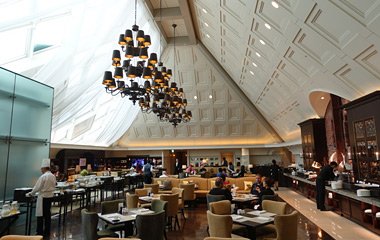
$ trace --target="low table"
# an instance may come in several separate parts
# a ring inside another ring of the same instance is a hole
[[[103,214],[98,213],[98,217],[104,221],[112,225],[116,225],[117,224],[130,222],[135,220],[137,215],[151,214],[155,212],[148,209],[143,208],[139,208],[137,209],[129,209],[127,214],[125,215],[120,214],[120,213]]]

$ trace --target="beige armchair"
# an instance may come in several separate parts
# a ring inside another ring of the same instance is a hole
[[[151,193],[156,194],[160,193],[159,192],[159,184],[157,183],[149,184],[145,184],[144,182],[144,189],[146,188],[150,189],[149,188],[151,189]]]
[[[175,187],[173,187],[172,190],[172,194],[178,194],[179,197],[178,202],[178,207],[181,212],[183,219],[186,219],[184,212],[184,189]]]
[[[236,237],[230,238],[214,237],[207,237],[203,239],[206,240],[250,240],[247,238],[242,238],[238,237],[234,238]]]
[[[179,187],[185,190],[184,191],[183,199],[185,203],[188,202],[195,202],[196,196],[194,192],[195,190],[195,185],[194,183],[191,183],[187,184],[180,184]]]
[[[284,215],[286,212],[286,205],[288,205],[284,202],[275,201],[269,200],[263,200],[262,203],[262,209],[268,212],[274,213],[278,215]],[[256,235],[259,236],[273,237],[276,236],[276,228],[274,224],[269,224],[264,226],[263,226],[256,229]]]
[[[210,237],[218,237],[231,238],[232,228],[233,223],[232,218],[230,215],[218,215],[211,212],[212,211],[207,211],[207,217],[209,229],[209,233]]]
[[[298,228],[297,230],[298,222],[298,212],[294,210],[291,214],[285,215],[279,215],[275,216],[274,221],[277,233],[277,238],[264,238],[264,240],[297,240],[297,236]]]
[[[210,210],[213,214],[222,215],[231,215],[231,202],[228,200],[221,200],[223,201],[212,202],[209,204]],[[232,232],[239,235],[245,234],[246,230],[246,227],[243,226],[238,224],[233,224],[232,227]]]
[[[166,218],[167,216],[170,230],[172,230],[173,226],[172,221],[173,223],[173,218],[175,219],[174,228],[175,231],[177,225],[179,229],[180,227],[177,214],[178,212],[178,198],[179,198],[178,194],[165,194],[160,196],[160,200],[165,201],[167,201]]]
[[[138,206],[138,204],[139,196],[135,194],[126,193],[126,198],[127,208],[130,209],[137,208]]]

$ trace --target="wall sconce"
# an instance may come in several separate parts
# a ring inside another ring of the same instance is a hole
[[[182,169],[184,170],[188,167],[186,165],[182,165]]]
[[[379,160],[379,152],[377,152],[379,151],[375,152],[376,160]]]

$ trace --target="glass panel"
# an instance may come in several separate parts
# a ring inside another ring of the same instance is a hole
[[[368,119],[370,120],[366,120],[365,123],[366,127],[366,131],[367,137],[371,137],[376,136],[376,129],[374,119]]]
[[[11,96],[13,96],[14,85],[14,81],[15,75],[12,73],[4,69],[0,68],[0,114],[1,118],[0,131],[0,139],[2,135],[3,136],[9,136],[10,134],[11,117],[12,105],[12,100]]]
[[[355,134],[356,138],[364,138],[365,136],[365,131],[364,124],[361,120],[360,122],[356,122],[354,123],[355,129]]]
[[[51,118],[53,89],[24,77],[17,75],[16,80],[15,94],[16,96],[14,106],[12,128],[12,136],[19,137],[42,139],[46,139],[50,142]]]
[[[3,63],[18,59],[19,58],[24,57],[26,52],[26,42],[28,30],[27,28],[18,28],[2,32],[0,32],[0,63]]]
[[[0,201],[4,201],[4,197],[5,191],[4,193],[5,187],[5,182],[6,168],[8,152],[8,144],[3,141],[0,141],[0,181]]]
[[[41,159],[49,157],[49,145],[47,144],[19,141],[13,141],[10,145],[10,153],[8,169],[8,176],[6,190],[6,199],[13,199],[13,192],[14,188],[21,187],[33,187],[41,173],[40,174]],[[22,177],[19,176],[22,171]]]

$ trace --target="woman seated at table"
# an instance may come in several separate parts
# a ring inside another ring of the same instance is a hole
[[[230,191],[229,189],[224,187],[224,182],[222,178],[218,177],[217,177],[215,181],[215,187],[214,187],[210,190],[209,194],[214,195],[224,195],[226,199],[231,201],[232,200],[232,196]]]

